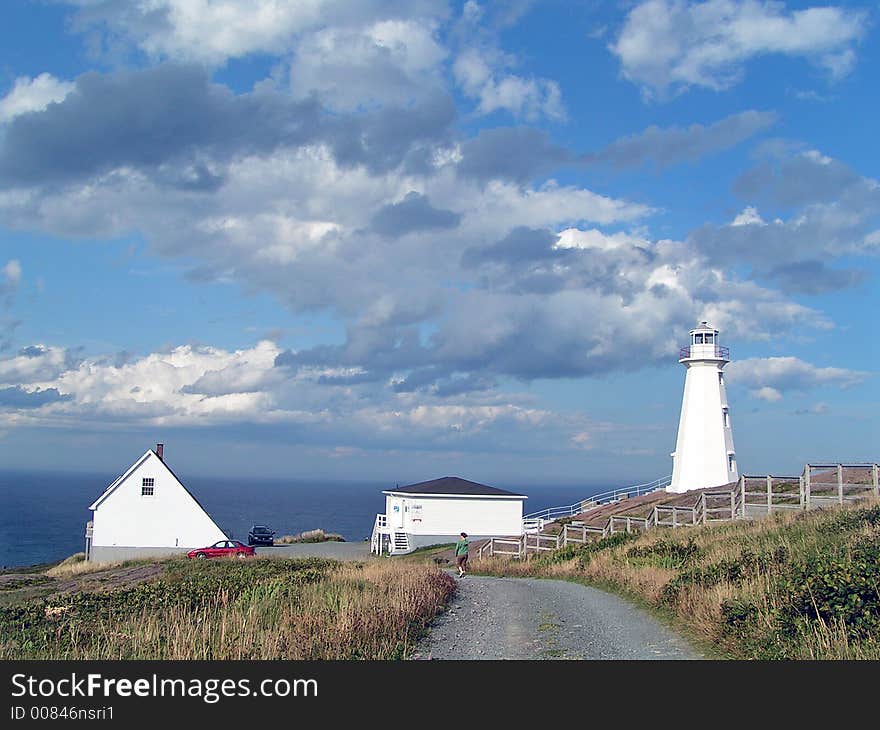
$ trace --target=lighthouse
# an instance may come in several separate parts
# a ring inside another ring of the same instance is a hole
[[[718,331],[703,321],[690,332],[690,344],[680,350],[679,362],[687,369],[675,452],[673,452],[673,475],[668,491],[678,492],[723,485],[736,481],[738,476],[729,409],[724,382],[723,368],[730,360],[728,348],[720,346]]]

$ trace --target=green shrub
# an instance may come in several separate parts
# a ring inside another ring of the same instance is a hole
[[[743,550],[738,558],[726,559],[707,565],[684,570],[666,584],[662,592],[662,599],[666,602],[676,602],[683,588],[692,585],[708,588],[724,582],[735,583],[751,578],[763,572],[775,572],[788,561],[788,552],[784,545],[780,545],[772,551],[758,555],[750,550]]]
[[[594,554],[622,545],[637,538],[637,533],[618,532],[591,542],[580,544],[570,544],[551,553],[546,554],[534,559],[535,566],[546,566],[570,561],[576,559],[581,566],[587,565]]]
[[[757,618],[758,612],[757,607],[753,604],[742,599],[727,599],[721,603],[721,613],[725,632],[734,632],[740,634],[744,633],[745,629]]]
[[[858,542],[849,551],[815,555],[794,566],[793,570],[779,581],[778,593],[786,598],[779,613],[781,627],[789,634],[796,633],[809,620],[819,620],[825,623],[843,622],[852,638],[865,638],[880,630],[880,540],[876,537]]]
[[[868,526],[873,527],[880,525],[880,506],[866,509],[842,510],[822,522],[817,528],[820,532],[836,534],[843,532],[851,532]]]

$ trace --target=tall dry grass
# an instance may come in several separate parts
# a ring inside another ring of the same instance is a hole
[[[212,561],[210,566],[169,564],[183,576],[121,592],[95,596],[63,597],[10,612],[0,634],[0,658],[77,659],[392,659],[406,656],[430,620],[440,611],[454,590],[454,580],[434,567],[381,561],[359,564],[324,561],[287,561],[258,559],[247,563]],[[294,566],[284,572],[282,563]]]
[[[880,570],[880,511],[877,500],[867,500],[843,508],[805,513],[778,514],[764,519],[673,530],[654,530],[620,544],[585,552],[569,547],[553,555],[531,556],[523,561],[495,558],[472,562],[474,571],[500,575],[556,577],[609,587],[676,615],[687,632],[731,656],[747,658],[880,659],[880,586],[875,582]],[[825,596],[803,606],[792,597],[814,588]]]
[[[63,579],[70,578],[90,573],[97,572],[120,566],[122,562],[109,562],[103,563],[88,561],[86,559],[85,553],[77,553],[67,558],[51,568],[45,571],[45,575],[58,579]]]

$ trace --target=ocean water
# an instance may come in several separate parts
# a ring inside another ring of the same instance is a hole
[[[341,534],[350,542],[369,538],[376,513],[384,511],[384,496],[381,491],[395,485],[382,482],[359,482],[183,477],[184,482],[219,526],[235,539],[245,539],[252,524],[267,524],[280,535],[318,528]],[[83,550],[85,524],[92,517],[88,507],[117,475],[106,474],[0,471],[0,567],[23,566],[56,561]],[[496,486],[525,494],[529,497],[524,508],[527,513],[552,506],[566,505],[598,492],[624,485],[607,483],[579,486],[526,485],[491,482]]]

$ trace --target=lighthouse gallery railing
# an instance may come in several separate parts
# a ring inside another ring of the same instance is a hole
[[[714,357],[727,360],[730,360],[730,352],[728,347],[716,345],[714,349]],[[691,357],[691,346],[681,347],[679,354],[679,359],[687,359]],[[706,345],[697,344],[692,347],[706,348]],[[700,353],[704,358],[705,356],[704,352]]]

